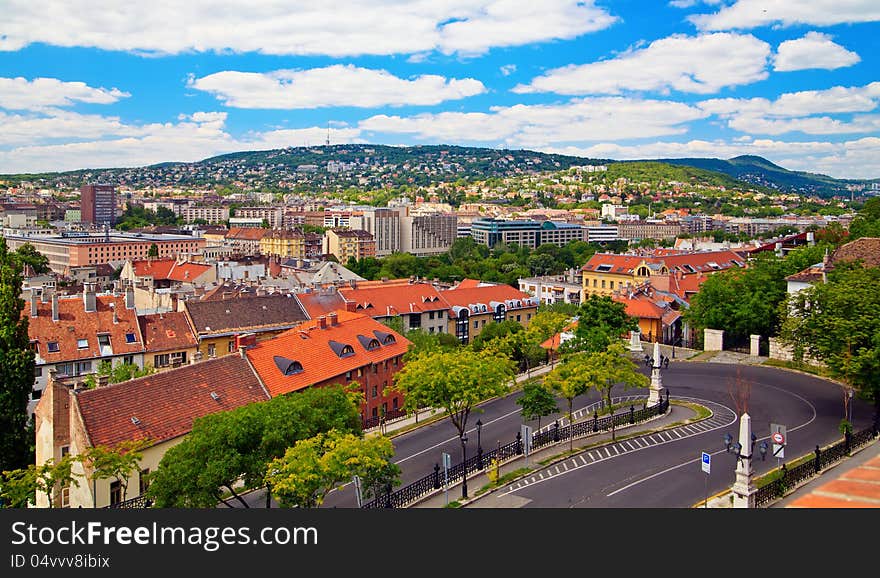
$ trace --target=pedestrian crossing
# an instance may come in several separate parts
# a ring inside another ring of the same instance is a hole
[[[710,418],[691,424],[683,425],[658,433],[647,434],[616,442],[589,450],[543,469],[533,475],[510,484],[499,497],[515,492],[534,484],[549,480],[582,468],[623,455],[692,437],[727,427],[736,422],[737,417],[735,413],[725,406],[705,400],[690,399],[712,409],[713,414]]]
[[[572,412],[573,417],[576,422],[588,417],[592,417],[595,412],[600,410],[605,407],[604,401],[597,401]],[[622,404],[629,404],[634,405],[636,409],[641,409],[643,405],[648,399],[644,396],[638,396],[634,395],[630,396],[613,397],[611,402],[615,405]],[[555,426],[554,421],[537,429],[536,433],[552,430]],[[569,422],[567,414],[557,419],[560,428],[567,426]]]

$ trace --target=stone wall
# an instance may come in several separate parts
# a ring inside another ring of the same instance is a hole
[[[723,350],[723,338],[724,332],[723,330],[709,329],[704,329],[704,351],[719,351]]]

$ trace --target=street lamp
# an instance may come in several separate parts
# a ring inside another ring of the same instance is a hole
[[[768,445],[766,441],[762,441],[759,446],[759,453],[760,451],[762,461],[764,461],[765,460],[768,449]]]
[[[461,442],[463,459],[462,463],[463,469],[462,492],[462,498],[465,499],[467,498],[467,482],[466,478],[467,474],[467,463],[466,448],[466,444],[468,440],[466,433],[463,433],[460,438]]]
[[[482,423],[479,419],[476,423],[476,427],[478,438],[478,447],[477,451],[478,461],[478,469],[482,469],[483,465],[482,457],[481,438],[481,433]]]
[[[726,451],[729,452],[731,448],[732,441],[733,439],[730,433],[725,433],[724,438],[724,442],[726,446]]]

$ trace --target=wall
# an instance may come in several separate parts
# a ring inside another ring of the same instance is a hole
[[[708,329],[704,329],[704,351],[719,351],[723,350],[723,340],[724,330]]]

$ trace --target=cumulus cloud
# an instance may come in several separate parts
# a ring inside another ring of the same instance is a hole
[[[619,97],[578,99],[560,105],[518,105],[507,107],[494,107],[488,112],[445,112],[433,114],[422,114],[408,117],[377,115],[361,121],[358,126],[361,130],[379,133],[408,134],[424,139],[447,142],[452,141],[489,142],[501,140],[512,146],[535,146],[553,143],[594,141],[604,139],[620,139],[647,138],[686,132],[685,123],[709,116],[706,112],[683,103],[655,100],[644,100]]]
[[[410,105],[433,105],[448,100],[460,99],[485,92],[486,88],[480,81],[471,78],[451,79],[436,75],[424,75],[409,79],[399,78],[384,70],[375,70],[346,65],[335,65],[330,67],[302,70],[280,70],[264,73],[223,71],[190,81],[188,86],[214,94],[229,107],[265,109],[300,109],[339,106],[368,107]]]
[[[503,76],[508,76],[513,73],[517,70],[516,64],[508,64],[500,67],[500,71]]]
[[[50,107],[58,107],[71,106],[77,103],[104,104],[109,104],[131,95],[115,88],[109,89],[92,87],[82,82],[68,82],[53,78],[35,78],[31,80],[21,77],[0,77],[0,108],[11,110],[38,110]]]
[[[410,54],[428,51],[469,54],[480,54],[494,47],[511,46],[571,38],[610,27],[618,19],[592,0],[548,0],[540,3],[526,0],[421,0],[402,2],[398,0],[349,0],[322,2],[270,0],[258,3],[242,0],[227,0],[221,7],[209,0],[159,0],[121,5],[114,0],[48,0],[37,3],[27,0],[6,0],[0,27],[0,50],[18,50],[35,42],[66,47],[94,47],[107,50],[168,54],[211,51],[256,52],[275,55],[323,55],[334,56]]]
[[[323,142],[327,134],[326,127],[308,127],[257,132],[236,138],[227,131],[225,112],[197,112],[179,117],[175,123],[125,124],[115,118],[75,114],[58,110],[58,115],[36,118],[0,116],[0,122],[5,128],[8,120],[15,129],[15,137],[4,136],[0,131],[0,173],[43,172],[95,168],[141,166],[170,161],[191,162],[215,155],[239,151],[299,146]],[[335,143],[358,142],[359,129],[343,126],[330,128],[331,140]]]
[[[827,34],[811,31],[801,38],[783,42],[779,45],[774,61],[774,71],[792,71],[810,69],[823,69],[830,70],[854,65],[861,60],[858,54],[847,49],[833,41],[831,36]]]
[[[716,33],[696,36],[675,35],[654,41],[645,48],[630,50],[612,59],[580,65],[571,65],[553,70],[532,80],[530,84],[517,86],[512,90],[519,93],[550,92],[575,95],[590,94],[617,94],[623,91],[677,91],[702,94],[717,92],[721,88],[749,84],[767,77],[766,66],[771,46],[753,36],[728,33]]]
[[[778,23],[786,26],[800,24],[827,26],[845,23],[871,22],[880,20],[880,4],[873,0],[738,0],[731,5],[725,5],[717,13],[693,15],[688,18],[701,30],[721,30],[746,29]]]
[[[877,115],[854,115],[849,121],[829,116],[853,113],[864,113],[872,111],[880,104],[880,81],[859,87],[834,87],[825,90],[784,93],[774,100],[762,98],[740,99],[712,99],[700,102],[697,106],[707,112],[727,120],[728,127],[744,132],[775,135],[796,131],[812,134],[838,134],[868,132],[878,129]]]
[[[860,139],[836,143],[816,141],[806,141],[794,142],[769,139],[739,139],[735,141],[694,139],[684,142],[670,142],[662,141],[629,145],[614,143],[601,143],[586,147],[565,147],[543,149],[548,152],[595,158],[608,158],[618,160],[706,157],[713,158],[729,158],[741,155],[759,155],[791,170],[801,170],[828,175],[837,178],[877,178],[880,174],[880,138],[866,137]]]

